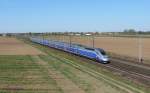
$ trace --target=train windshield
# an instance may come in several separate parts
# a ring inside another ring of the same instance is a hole
[[[106,55],[106,52],[102,49],[98,49],[98,50],[102,55]]]

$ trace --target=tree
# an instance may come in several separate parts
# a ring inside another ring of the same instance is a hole
[[[126,34],[136,34],[136,30],[132,29],[125,29],[123,32]]]

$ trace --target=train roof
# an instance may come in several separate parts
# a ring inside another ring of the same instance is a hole
[[[101,48],[96,48],[88,47],[84,45],[80,44],[73,43],[70,45],[74,45],[73,46],[82,48],[93,51],[96,49],[100,51],[105,51]],[[69,46],[69,43],[67,42],[65,42],[54,40],[51,41],[54,42],[62,44],[63,43],[64,44],[68,44]]]

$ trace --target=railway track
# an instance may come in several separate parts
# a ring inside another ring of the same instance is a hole
[[[122,74],[122,76],[124,76],[136,81],[138,81],[138,82],[148,86],[150,86],[150,76],[143,74],[135,72],[131,70],[129,70],[119,67],[115,67],[115,66],[111,64],[109,65],[104,65],[104,67],[105,67],[112,70]]]
[[[134,93],[132,92],[141,93],[145,93],[143,91],[137,88],[135,88],[127,84],[113,79],[109,77],[108,76],[94,70],[92,70],[92,69],[77,63],[67,58],[61,58],[56,55],[50,54],[50,55],[52,59],[56,59],[59,60],[59,61],[69,65],[75,68],[81,70],[79,71],[83,71],[83,72],[88,74],[96,78],[101,80],[102,79],[108,83],[112,85],[128,92],[129,93]]]
[[[121,73],[122,75],[137,81],[150,86],[150,71],[149,67],[144,66],[142,65],[134,64],[130,62],[130,63],[123,60],[117,59],[111,59],[111,60],[110,64],[104,65],[101,64],[102,65],[101,66],[105,67],[105,68],[113,70],[115,72]],[[98,62],[96,63],[95,61],[96,65],[99,65],[101,65],[99,64],[98,63]],[[93,62],[92,60],[92,62],[89,60],[87,60],[91,62],[90,63],[94,63]],[[74,55],[73,53],[72,55]]]
[[[103,67],[109,70],[115,72],[113,73],[118,73],[122,76],[127,78],[135,82],[137,82],[146,86],[146,87],[150,87],[150,68],[148,66],[138,65],[140,64],[126,62],[122,60],[116,59],[111,59],[111,62],[108,64],[103,64],[96,62],[92,60],[77,56],[73,54],[70,54],[75,57],[76,57],[76,58],[81,60],[83,62],[87,62],[91,64],[95,64],[94,65]]]
[[[72,54],[69,55],[72,56],[73,56],[79,60],[83,62],[89,62],[87,63],[93,64],[97,66],[100,66],[114,72],[114,73],[118,73],[122,76],[137,83],[137,82],[146,86],[146,87],[150,87],[150,68],[148,66],[137,64],[134,62],[134,63],[123,61],[125,60],[117,59],[111,59],[111,62],[108,64],[102,64],[92,60],[85,58]],[[66,52],[54,49],[53,50],[67,54]]]
[[[126,63],[128,62],[122,60],[118,61],[120,60],[117,61],[113,59],[112,58],[112,62],[108,65],[113,66],[117,68],[125,71],[130,73],[134,73],[136,75],[140,76],[144,78],[150,79],[150,67],[148,66],[146,66],[138,65],[134,63],[135,64],[131,63]]]
[[[146,87],[150,87],[150,68],[147,66],[143,66],[136,64],[134,66],[134,63],[125,62],[125,61],[117,59],[111,59],[111,63],[107,64],[101,64],[92,60],[87,59],[82,57],[77,56],[73,54],[70,54],[70,56],[74,56],[74,58],[80,60],[80,62],[85,62],[96,65],[96,66],[100,66],[116,73],[118,73],[122,75],[124,77],[130,78],[129,79],[137,82],[141,84],[146,85]],[[61,50],[52,49],[58,52],[62,52],[59,54],[58,53],[59,57],[63,56],[61,54],[61,53],[66,54],[68,54],[68,53],[60,51]],[[64,57],[65,59],[70,60],[69,57]],[[93,73],[97,74],[93,71],[92,70],[90,74],[92,75],[92,73]],[[62,60],[55,56],[53,56],[60,60],[62,61]],[[78,69],[80,69],[79,67],[81,66],[79,66]],[[88,73],[90,72],[85,71]],[[72,63],[71,60],[70,62]],[[45,52],[47,52],[46,50]],[[127,86],[126,84],[125,86]]]
[[[110,65],[105,66],[119,71],[122,72],[134,75],[139,77],[143,77],[144,79],[148,79],[149,81],[150,77],[150,76],[145,75],[137,73],[138,72],[128,72],[128,70],[121,70],[120,68],[116,68]]]
[[[80,57],[81,60],[83,60],[83,62],[87,62],[95,65],[103,67],[113,72],[118,73],[122,76],[127,78],[133,81],[139,82],[139,83],[144,85],[148,87],[150,87],[150,69],[146,66],[137,66],[137,63],[135,66],[131,63],[132,64],[128,63],[121,62],[123,61],[121,59],[120,62],[117,58],[118,61],[115,61],[115,59],[111,59],[111,62],[108,64],[101,64],[97,62],[87,59],[83,58]]]

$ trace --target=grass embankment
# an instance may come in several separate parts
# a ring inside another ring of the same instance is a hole
[[[111,93],[119,93],[117,92],[124,93],[128,92],[135,93],[148,93],[149,91],[149,89],[145,88],[142,86],[134,84],[132,81],[128,81],[127,79],[122,79],[122,77],[117,76],[113,74],[105,69],[102,68],[95,65],[91,65],[90,63],[83,62],[80,60],[78,60],[76,59],[80,57],[73,57],[70,54],[59,51],[45,47],[41,46],[37,44],[35,44],[31,43],[35,46],[43,51],[45,51],[50,56],[40,56],[40,58],[49,63],[52,67],[56,69],[62,73],[68,78],[71,80],[80,87],[80,88],[89,93],[93,93],[97,91],[97,93],[101,92],[99,91],[106,93],[104,92]]]
[[[12,56],[0,56],[0,93],[49,93],[47,92],[54,93],[61,93],[61,89],[57,86],[56,82],[50,77],[47,75],[47,71],[42,67],[36,63],[36,61],[31,57],[33,56],[14,56],[10,55]]]

